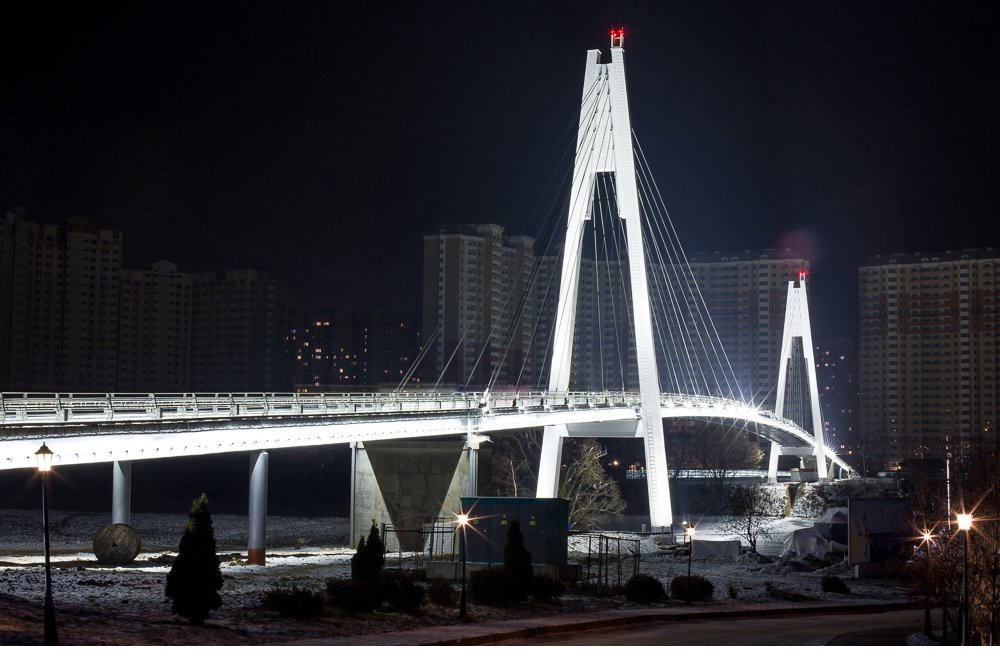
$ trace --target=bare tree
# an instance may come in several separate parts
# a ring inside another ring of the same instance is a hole
[[[626,507],[619,486],[604,470],[602,460],[608,452],[597,440],[589,439],[577,445],[568,440],[564,445],[559,497],[570,501],[570,526],[596,527],[604,516],[621,514]],[[536,493],[540,446],[540,433],[536,431],[507,433],[493,438],[492,487],[498,495],[509,497],[531,497]]]
[[[493,436],[493,450],[491,480],[495,495],[506,497],[530,497],[535,494],[537,485],[537,474],[540,451],[540,434],[536,429],[521,432],[513,431]]]
[[[726,510],[722,524],[725,532],[746,539],[752,552],[756,553],[759,539],[772,536],[777,521],[783,513],[784,503],[780,494],[759,483],[745,486],[734,486],[727,495]]]
[[[740,469],[757,468],[763,459],[764,452],[745,429],[716,423],[688,420],[677,432],[671,433],[668,442],[671,474],[675,476],[681,469],[695,469],[705,471],[717,493],[721,491]]]
[[[572,528],[582,527],[589,528],[598,527],[602,519],[608,516],[620,515],[625,510],[625,503],[617,483],[606,474],[601,461],[607,454],[606,448],[595,439],[589,439],[577,446],[568,466],[563,473],[558,496],[567,499],[570,505],[569,521]]]
[[[702,434],[703,441],[698,451],[697,458],[701,468],[708,472],[710,478],[720,491],[734,478],[739,470],[757,468],[763,459],[763,451],[757,443],[750,441],[748,432],[737,427],[726,428],[715,424],[707,424]]]

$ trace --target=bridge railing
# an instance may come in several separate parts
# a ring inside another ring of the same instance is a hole
[[[56,394],[34,393],[0,393],[0,425],[138,421],[197,420],[255,417],[278,418],[284,417],[465,412],[521,412],[610,408],[637,405],[638,394],[627,392],[533,392],[459,392],[449,393],[415,392],[317,394],[283,393],[178,393],[148,394],[118,393],[104,394],[82,393]]]

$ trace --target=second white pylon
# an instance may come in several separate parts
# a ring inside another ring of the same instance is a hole
[[[801,340],[803,370],[805,371],[811,416],[811,428],[814,439],[812,451],[802,448],[782,447],[775,443],[771,445],[769,461],[769,481],[774,484],[777,480],[778,456],[786,454],[815,458],[818,481],[824,481],[827,477],[827,470],[824,423],[820,404],[806,288],[805,273],[800,273],[798,283],[789,280],[785,311],[785,315],[776,398],[775,413],[782,417],[786,416],[786,386],[789,375],[789,368],[793,361],[793,344],[796,338]],[[809,429],[808,424],[799,424],[804,428]]]

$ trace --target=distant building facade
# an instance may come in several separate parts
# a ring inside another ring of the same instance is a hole
[[[93,228],[85,218],[72,218],[67,225],[39,224],[25,220],[22,212],[7,213],[0,225],[0,289],[0,343],[5,360],[0,369],[7,390],[100,392],[115,385],[117,373],[118,297],[122,247],[122,237],[119,231]]]
[[[253,269],[241,269],[222,272],[195,273],[192,277],[192,297],[191,384],[193,392],[238,392],[287,391],[284,346],[289,286],[286,279],[270,272]]]
[[[0,222],[0,385],[9,390],[26,389],[32,385],[32,353],[35,342],[36,270],[40,225],[24,220],[24,212],[8,212]],[[54,348],[48,352],[56,355],[62,339],[53,342],[51,338],[46,342]]]
[[[250,269],[203,273],[182,273],[172,262],[158,261],[148,270],[122,269],[122,234],[115,230],[93,228],[85,218],[74,218],[64,225],[31,223],[20,210],[8,213],[0,222],[0,390],[52,392],[288,391],[284,349],[288,296],[288,281],[272,273]]]
[[[176,264],[163,260],[153,264],[149,270],[126,269],[121,272],[119,353],[117,390],[125,392],[178,392],[189,391],[191,387],[192,304],[193,282],[191,274],[179,272]]]
[[[998,338],[997,299],[1000,282],[1000,249],[875,256],[859,267],[860,315],[859,334],[861,445],[872,464],[892,469],[908,458],[943,458],[946,449],[959,457],[971,447],[1000,445],[997,431],[998,407]]]
[[[407,376],[419,347],[419,333],[410,318],[397,315],[381,306],[358,311],[326,310],[294,315],[286,335],[287,365],[290,375],[289,383],[295,391],[305,393],[328,391],[371,390],[394,388],[402,383],[405,388],[420,387],[420,375]]]
[[[499,358],[506,360],[499,369],[497,385],[547,386],[562,259],[557,256],[533,256],[533,239],[506,236],[498,225],[481,225],[424,237],[423,330],[429,347],[425,386],[432,374],[446,384],[486,384]],[[691,254],[690,265],[743,394],[772,410],[774,406],[788,282],[809,269],[809,262],[791,251],[766,250],[760,253]],[[571,390],[638,389],[638,381],[627,263],[584,257],[581,261],[570,385]],[[665,391],[673,391],[662,350],[658,345],[658,363]],[[654,320],[666,318],[667,301],[653,300]],[[654,270],[650,290],[662,289],[668,279]]]
[[[527,289],[535,259],[532,239],[524,236],[505,236],[502,227],[495,225],[470,225],[453,232],[445,231],[423,237],[423,306],[422,329],[429,348],[426,352],[424,386],[444,385],[481,387],[490,384],[495,368],[498,374],[497,385],[519,385],[519,379],[535,375],[531,354],[536,309],[533,292]]]
[[[836,449],[843,459],[852,464],[858,463],[857,452],[860,440],[859,381],[858,344],[856,337],[833,338],[820,345],[815,345],[814,356],[816,362],[820,401],[826,431],[825,438],[828,445]]]
[[[785,305],[789,281],[796,280],[801,272],[809,273],[811,263],[793,251],[768,249],[760,252],[724,253],[693,253],[688,256],[695,281],[699,288],[744,397],[769,410],[774,410],[785,313]]]

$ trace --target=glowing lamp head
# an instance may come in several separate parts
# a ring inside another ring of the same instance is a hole
[[[973,521],[973,517],[972,514],[966,514],[957,514],[956,518],[958,527],[960,530],[967,531],[971,529]]]
[[[922,542],[926,544],[932,543],[934,539],[934,534],[929,531],[924,530],[921,534]]]
[[[693,538],[695,534],[696,530],[694,526],[693,525],[689,525],[686,529],[686,533],[688,536]]]
[[[43,443],[39,450],[36,453],[37,463],[39,471],[44,472],[50,471],[52,466],[53,452]]]
[[[464,514],[459,514],[456,516],[456,520],[459,525],[464,528],[468,523],[469,519],[468,515]]]

